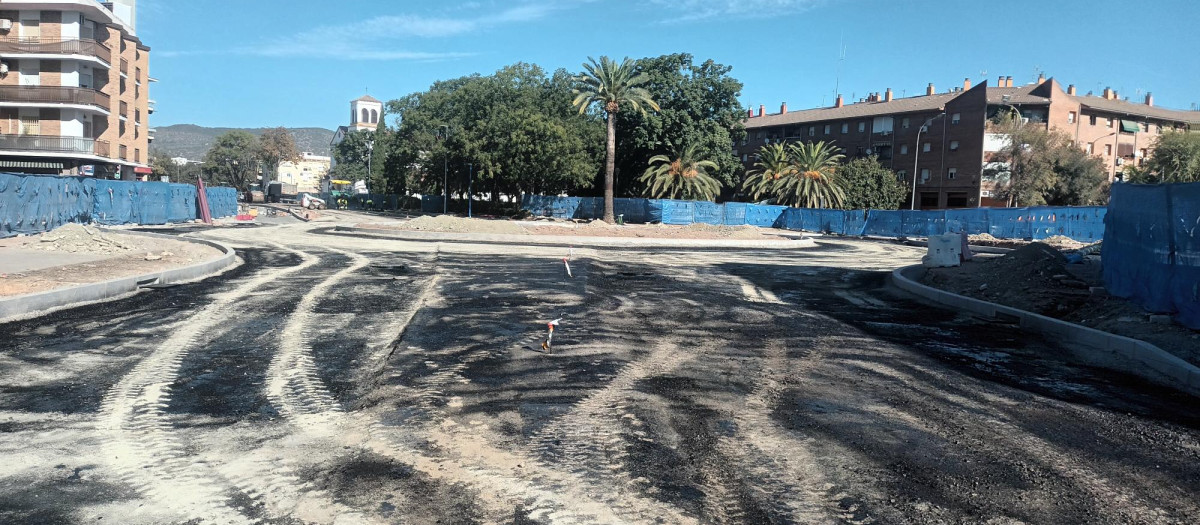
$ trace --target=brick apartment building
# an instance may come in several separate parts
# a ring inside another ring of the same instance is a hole
[[[1039,78],[1037,82],[1018,87],[1012,85],[1012,77],[1000,77],[997,87],[989,87],[986,82],[973,86],[969,79],[947,92],[937,93],[933,84],[929,84],[924,95],[897,99],[890,88],[854,103],[845,104],[840,94],[832,107],[789,112],[785,103],[777,114],[766,114],[765,107],[750,111],[746,120],[747,138],[734,149],[748,170],[752,169],[759,147],[776,141],[834,142],[849,157],[874,155],[911,188],[916,178],[917,208],[934,209],[1008,205],[993,197],[994,181],[984,179],[984,168],[991,155],[1004,145],[1004,136],[989,132],[989,119],[1001,111],[1018,112],[1027,121],[1069,133],[1078,146],[1106,161],[1111,180],[1118,175],[1119,166],[1147,158],[1155,138],[1167,129],[1200,129],[1200,112],[1173,110],[1154,106],[1152,94],[1137,103],[1121,99],[1115,91],[1107,88],[1102,96],[1078,95],[1074,86],[1063,87],[1053,79]]]
[[[136,36],[136,0],[117,0],[108,4],[92,0],[4,0],[0,5],[0,171],[71,175],[90,175],[131,179],[149,175],[149,145],[154,135],[147,119],[154,109],[149,96],[149,49]]]

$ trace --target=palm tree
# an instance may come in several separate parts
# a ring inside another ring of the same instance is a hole
[[[755,164],[756,168],[744,182],[743,187],[755,200],[759,199],[765,195],[775,196],[775,187],[781,178],[791,176],[796,170],[788,151],[784,144],[778,142],[773,144],[766,145],[761,148],[757,156],[758,160]]]
[[[647,89],[640,87],[650,80],[647,75],[636,70],[636,62],[626,57],[620,64],[606,56],[601,56],[599,62],[589,56],[589,63],[582,64],[587,72],[575,78],[577,86],[573,91],[574,96],[573,105],[578,108],[581,115],[596,102],[602,106],[607,118],[607,139],[605,177],[605,200],[603,220],[610,223],[614,220],[613,209],[616,138],[616,116],[625,104],[644,115],[648,106],[656,111],[660,109]]]
[[[708,160],[696,160],[694,145],[688,144],[677,157],[673,159],[666,155],[656,155],[649,160],[649,166],[639,180],[646,185],[645,194],[653,198],[663,198],[693,200],[712,200],[720,191],[721,183],[709,174],[709,170],[719,169],[718,163]]]
[[[819,208],[823,207],[836,208],[841,206],[845,198],[845,193],[836,177],[839,163],[844,157],[834,144],[821,141],[816,143],[793,143],[788,146],[789,156],[795,169],[789,176],[780,178],[775,188],[780,203],[797,207]]]

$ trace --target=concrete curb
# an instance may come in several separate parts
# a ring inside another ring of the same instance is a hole
[[[798,249],[815,247],[816,243],[810,239],[778,241],[715,240],[626,238],[493,234],[456,233],[388,230],[342,226],[336,226],[333,231],[374,235],[393,239],[420,242],[446,242],[510,244],[544,246],[566,246],[596,248],[680,248],[713,250],[714,249]]]
[[[197,280],[218,274],[237,264],[237,254],[231,247],[212,241],[144,232],[103,230],[114,233],[177,240],[210,246],[224,252],[221,257],[193,265],[140,275],[58,289],[49,291],[0,299],[0,322],[7,322],[23,318],[34,317],[58,310],[122,297],[137,291],[140,287],[153,284],[169,284]]]
[[[896,269],[891,276],[892,283],[900,289],[955,310],[965,311],[988,317],[1018,321],[1021,327],[1053,337],[1074,347],[1073,356],[1085,364],[1135,375],[1152,382],[1200,397],[1200,368],[1147,342],[1102,331],[1006,306],[967,297],[920,284],[918,280],[924,275],[925,267],[918,265]]]

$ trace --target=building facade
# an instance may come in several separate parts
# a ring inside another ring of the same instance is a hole
[[[321,191],[321,182],[326,176],[331,168],[331,157],[317,155],[306,152],[301,155],[299,160],[295,162],[290,161],[280,162],[277,171],[277,180],[283,183],[296,185],[299,192],[317,193]]]
[[[1121,165],[1139,163],[1149,155],[1155,138],[1167,129],[1182,130],[1200,126],[1200,112],[1171,110],[1154,106],[1152,94],[1137,103],[1120,99],[1115,91],[1105,90],[1104,96],[1078,95],[1074,86],[1063,87],[1053,79],[1040,78],[1034,83],[1018,87],[1012,85],[1012,77],[1000,77],[996,87],[989,87],[986,82],[973,86],[969,78],[960,86],[939,94],[930,83],[923,96],[895,98],[891,89],[870,95],[856,103],[844,104],[840,95],[832,107],[789,112],[785,103],[778,114],[766,114],[765,107],[749,112],[745,123],[748,137],[734,148],[748,170],[753,168],[758,148],[776,141],[834,142],[849,157],[875,155],[911,189],[915,187],[917,209],[937,209],[1008,205],[994,197],[997,182],[984,175],[992,155],[1005,145],[1005,137],[989,132],[990,119],[1003,110],[1020,115],[1026,121],[1068,133],[1076,145],[1105,160],[1111,179],[1118,177]]]
[[[149,97],[149,49],[136,34],[136,0],[101,3],[94,0],[4,0],[0,5],[0,170],[32,173],[118,177],[129,180],[150,175],[149,148],[153,133],[148,120],[155,107]]]
[[[360,131],[374,131],[378,129],[379,121],[383,114],[383,103],[367,94],[351,102],[351,113],[350,126],[339,126],[335,132],[330,144],[332,150],[345,139],[348,134]],[[336,161],[332,161],[331,168],[336,165]]]

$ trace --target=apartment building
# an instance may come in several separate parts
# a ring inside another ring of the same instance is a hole
[[[307,152],[303,152],[298,160],[281,162],[277,168],[276,180],[286,184],[295,184],[299,192],[319,193],[321,188],[321,180],[325,178],[331,168],[332,158],[327,156],[322,156]]]
[[[149,49],[136,35],[136,0],[118,0],[109,4],[90,0],[4,0],[0,5],[0,167],[1,171],[69,175],[83,175],[130,180],[149,176],[149,145],[154,136],[148,120],[155,107],[149,97]]]
[[[1137,103],[1119,98],[1117,92],[1107,88],[1102,96],[1078,94],[1074,85],[1064,89],[1057,81],[1043,77],[1025,86],[1013,86],[1012,77],[1000,77],[995,88],[985,82],[972,86],[971,80],[939,94],[931,82],[922,96],[895,98],[891,88],[847,105],[839,95],[832,107],[789,112],[785,103],[778,114],[766,114],[764,105],[747,113],[747,139],[734,147],[747,169],[753,169],[756,151],[763,145],[778,141],[834,142],[849,157],[875,155],[911,188],[916,187],[916,206],[921,209],[937,209],[1008,205],[994,197],[996,181],[984,176],[991,155],[1005,144],[1004,137],[989,131],[989,120],[1001,111],[1019,114],[1024,120],[1071,134],[1075,144],[1107,162],[1111,180],[1119,176],[1121,165],[1141,162],[1149,155],[1155,138],[1165,130],[1200,128],[1200,112],[1173,110],[1154,106],[1152,94]]]

